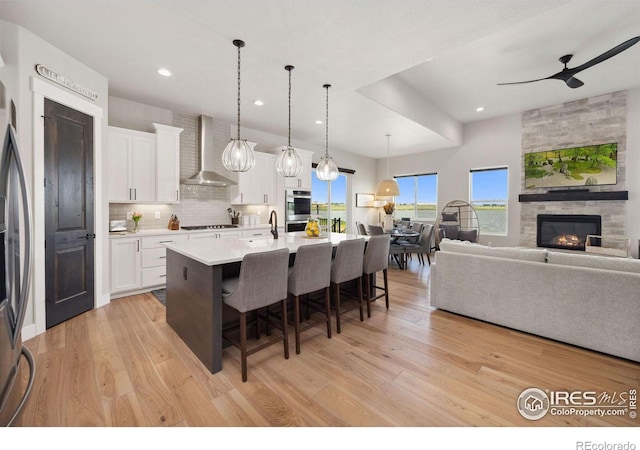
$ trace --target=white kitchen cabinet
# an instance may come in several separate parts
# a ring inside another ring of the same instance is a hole
[[[110,240],[110,257],[111,277],[110,292],[113,293],[137,289],[141,287],[141,270],[140,272],[141,257],[140,238],[119,238]]]
[[[300,189],[311,190],[311,183],[312,161],[313,152],[295,148],[301,160],[303,168],[302,172],[296,177],[283,177],[277,173],[277,176],[284,178],[284,186],[288,189]],[[275,149],[274,150],[276,157],[280,155],[281,151],[286,147],[282,146]]]
[[[180,170],[180,134],[183,129],[165,125],[154,123],[156,133],[156,201],[163,203],[179,203]]]
[[[238,182],[236,186],[231,186],[230,191],[231,204],[242,204],[250,205],[275,204],[277,201],[277,183],[275,167],[275,162],[276,158],[274,155],[260,152],[255,152],[255,164],[253,168],[247,172],[238,173]]]
[[[154,202],[156,197],[156,138],[154,134],[114,127],[109,127],[108,134],[109,168],[109,201],[121,203],[146,202]]]
[[[165,235],[142,237],[141,242],[142,253],[141,258],[141,288],[162,285],[166,284],[166,244],[184,242],[188,241],[188,235],[184,234],[178,235]]]

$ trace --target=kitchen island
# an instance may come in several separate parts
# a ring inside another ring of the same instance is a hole
[[[341,241],[369,237],[350,234],[330,233],[320,238],[308,238],[303,231],[293,233],[280,233],[279,239],[261,237],[257,238],[233,238],[204,241],[190,241],[167,244],[166,318],[167,322],[207,368],[212,374],[222,370],[222,352],[223,346],[222,331],[225,326],[236,320],[234,313],[228,308],[223,307],[221,284],[223,277],[237,276],[243,257],[247,254],[285,248],[289,249],[290,254],[295,254],[300,246],[330,241],[335,248]]]

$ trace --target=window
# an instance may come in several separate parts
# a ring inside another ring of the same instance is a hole
[[[480,233],[506,235],[508,218],[507,212],[508,200],[508,168],[503,167],[497,168],[470,170],[470,202],[477,212],[480,229]]]
[[[400,195],[395,198],[396,206],[396,219],[400,219],[404,217],[420,221],[435,221],[437,214],[437,174],[423,174],[421,175],[401,176],[395,178],[398,183],[400,191]]]

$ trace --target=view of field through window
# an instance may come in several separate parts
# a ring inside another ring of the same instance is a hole
[[[506,234],[507,229],[508,177],[508,168],[490,168],[492,169],[474,170],[470,171],[470,203],[476,211],[481,233]]]

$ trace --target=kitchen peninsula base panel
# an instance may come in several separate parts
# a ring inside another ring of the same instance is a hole
[[[222,337],[223,311],[221,295],[222,266],[208,266],[168,249],[167,254],[167,281],[166,304],[166,318],[167,322],[207,368],[212,373],[219,372],[222,368]]]

